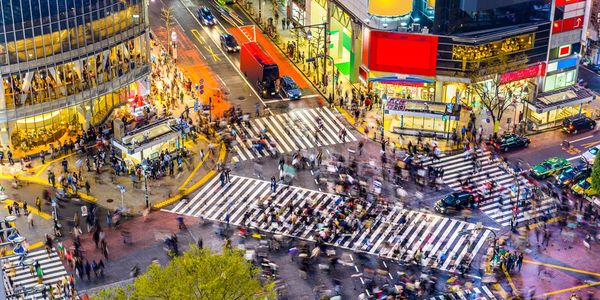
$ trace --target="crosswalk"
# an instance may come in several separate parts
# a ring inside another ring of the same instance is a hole
[[[15,276],[11,277],[13,284],[11,286],[7,279],[3,282],[8,295],[14,294],[19,299],[42,299],[42,292],[32,291],[37,282],[37,278],[35,274],[31,274],[29,266],[19,266],[19,256],[14,255],[3,258],[9,261],[16,272]],[[40,265],[43,272],[43,283],[47,286],[54,285],[68,275],[66,270],[56,251],[53,250],[49,256],[45,249],[30,251],[27,256],[27,260],[37,261]],[[5,274],[11,273],[9,270],[5,270]],[[57,298],[54,299],[63,299]]]
[[[336,208],[342,199],[337,195],[291,186],[279,189],[276,193],[272,193],[270,182],[247,177],[231,176],[231,182],[222,188],[218,178],[211,179],[190,201],[181,201],[168,211],[178,214],[203,217],[212,220],[224,221],[228,218],[231,224],[257,227],[263,230],[312,240],[323,224],[328,224],[332,219]],[[490,230],[477,228],[474,224],[433,214],[417,211],[412,211],[395,208],[388,213],[377,216],[370,228],[339,236],[331,243],[348,249],[362,251],[377,255],[409,261],[414,261],[444,270],[455,271],[459,263],[468,263],[473,260],[490,236]],[[287,224],[291,217],[293,210],[306,206],[314,208],[314,215],[321,215],[322,221],[318,224],[314,222],[300,226],[300,222],[295,225]],[[262,199],[271,198],[270,206],[279,212],[279,216],[271,219],[265,204],[261,205]],[[247,222],[243,221],[245,214]]]
[[[318,107],[318,108],[302,109],[296,109],[282,114],[278,114],[249,120],[250,126],[243,125],[233,125],[236,132],[236,145],[232,147],[240,161],[249,160],[269,155],[268,147],[261,149],[257,149],[251,142],[262,133],[266,133],[276,150],[280,153],[287,153],[304,149],[308,149],[358,140],[341,122],[328,107]],[[343,141],[338,134],[342,128],[346,128],[347,135]],[[315,138],[315,133],[318,128],[318,119],[322,120],[323,128]]]
[[[516,187],[520,195],[524,194],[526,190],[532,191],[533,186],[522,175],[515,175],[507,170],[497,161],[493,161],[490,157],[490,152],[477,150],[477,159],[481,165],[481,169],[476,172],[472,160],[466,158],[465,154],[460,154],[442,157],[439,161],[430,161],[425,164],[444,169],[443,182],[456,191],[462,190],[461,182],[469,178],[475,185],[476,189],[481,190],[485,184],[493,180],[497,185],[493,193],[486,195],[485,200],[480,202],[479,209],[502,226],[509,226],[513,213],[512,211],[513,207],[510,200],[516,198],[513,191],[513,197],[511,198],[511,191],[513,187]],[[517,216],[519,223],[556,211],[554,200],[550,197],[545,197],[538,206],[527,211],[519,209]]]
[[[474,287],[473,289],[464,291],[458,291],[451,293],[444,294],[429,298],[431,300],[484,300],[482,299],[489,300],[494,300],[498,299],[490,289],[485,285],[480,286],[482,287]]]

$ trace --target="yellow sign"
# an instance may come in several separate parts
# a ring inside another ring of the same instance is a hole
[[[392,17],[405,15],[412,12],[412,8],[413,0],[369,0],[368,7],[368,12],[373,15],[380,16],[385,16]]]

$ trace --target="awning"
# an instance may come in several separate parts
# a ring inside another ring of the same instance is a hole
[[[435,81],[423,78],[416,77],[412,76],[408,76],[404,77],[393,75],[387,75],[389,76],[384,76],[369,78],[369,82],[377,82],[387,84],[405,85],[412,86],[421,86],[425,84],[431,84],[435,82]]]
[[[541,113],[550,111],[559,108],[576,105],[589,102],[594,99],[594,95],[587,89],[576,86],[572,86],[558,90],[539,94],[538,94],[536,99],[530,100],[526,100],[525,103],[530,109],[536,111],[536,113]]]

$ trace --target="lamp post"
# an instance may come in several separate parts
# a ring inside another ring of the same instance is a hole
[[[307,28],[316,28],[323,27],[323,68],[324,66],[323,73],[323,78],[321,78],[322,81],[325,77],[326,75],[326,66],[325,59],[327,59],[327,24],[325,21],[324,23],[314,24],[305,25],[301,26],[296,26],[294,29],[299,30]],[[307,39],[311,39],[312,38],[312,34],[309,29],[306,35]],[[297,48],[299,45],[299,38],[300,34],[298,32],[297,37],[297,44],[296,42]],[[321,55],[316,55],[315,54],[314,58],[319,57],[321,57]],[[311,37],[309,38],[308,36],[309,32]],[[317,54],[318,54],[318,50],[317,49]]]
[[[143,164],[142,167],[143,171],[144,183],[145,201],[145,207],[148,208],[149,206],[149,197],[147,181],[147,168],[148,168],[147,164]]]

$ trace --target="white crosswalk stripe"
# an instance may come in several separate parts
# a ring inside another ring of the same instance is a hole
[[[259,150],[251,144],[254,138],[259,136],[263,129],[268,129],[265,133],[279,153],[289,153],[297,150],[308,149],[358,140],[337,118],[329,108],[325,107],[302,109],[296,109],[286,113],[267,116],[250,120],[250,126],[243,125],[233,125],[236,132],[236,144],[232,147],[240,161],[249,160],[269,155],[267,148]],[[323,128],[315,140],[315,133],[318,129],[317,121],[320,117],[323,123]],[[340,139],[339,133],[342,128],[346,128],[347,135],[344,140]]]
[[[493,192],[485,196],[485,200],[479,203],[479,209],[502,226],[509,226],[512,215],[513,206],[510,202],[518,197],[514,194],[511,197],[511,189],[515,183],[518,183],[517,192],[521,197],[528,191],[531,195],[533,186],[522,175],[515,175],[507,170],[499,162],[491,160],[489,151],[483,151],[479,150],[477,153],[477,160],[481,165],[481,169],[476,172],[472,159],[466,159],[465,154],[461,154],[446,156],[437,161],[429,161],[424,165],[430,165],[437,168],[442,168],[444,171],[443,182],[456,191],[462,190],[462,182],[468,179],[472,182],[478,191],[482,191],[485,184],[494,181],[497,185]],[[519,223],[548,214],[553,214],[556,210],[554,200],[550,197],[545,196],[539,203],[537,207],[527,211],[521,208],[519,209],[517,217]]]
[[[28,252],[27,258],[38,262],[43,272],[43,283],[47,286],[54,285],[68,275],[66,270],[56,251],[54,250],[48,255],[45,249]],[[24,299],[42,299],[42,292],[34,292],[30,290],[37,284],[37,279],[36,274],[31,275],[29,266],[18,266],[19,262],[19,256],[13,255],[4,258],[11,262],[16,269],[16,276],[12,277],[13,285],[8,289],[18,295],[25,295]],[[29,292],[25,294],[19,292],[24,290]],[[59,297],[58,299],[63,299]]]
[[[296,187],[280,187],[276,193],[272,193],[270,182],[247,177],[231,176],[231,182],[223,187],[217,177],[209,181],[190,201],[177,203],[169,212],[193,216],[201,216],[211,220],[226,221],[227,215],[231,224],[257,227],[264,230],[312,240],[319,229],[315,221],[305,224],[288,225],[286,221],[291,219],[293,212],[290,208],[296,210],[306,204],[314,209],[313,216],[322,216],[321,224],[329,224],[336,208],[342,199],[337,195]],[[357,230],[350,234],[342,235],[329,242],[350,249],[412,262],[417,253],[421,253],[420,263],[445,270],[454,271],[460,263],[467,263],[473,260],[489,236],[489,230],[476,230],[474,224],[423,212],[394,209],[387,214],[378,216],[369,229]],[[260,204],[260,199],[272,198],[270,206],[279,212],[279,225],[276,218],[271,220],[266,207]],[[248,218],[244,222],[244,214]]]
[[[470,290],[462,291],[463,290],[450,293],[429,298],[431,300],[485,300],[494,300],[498,299],[486,285],[482,285],[481,287],[476,287]]]

